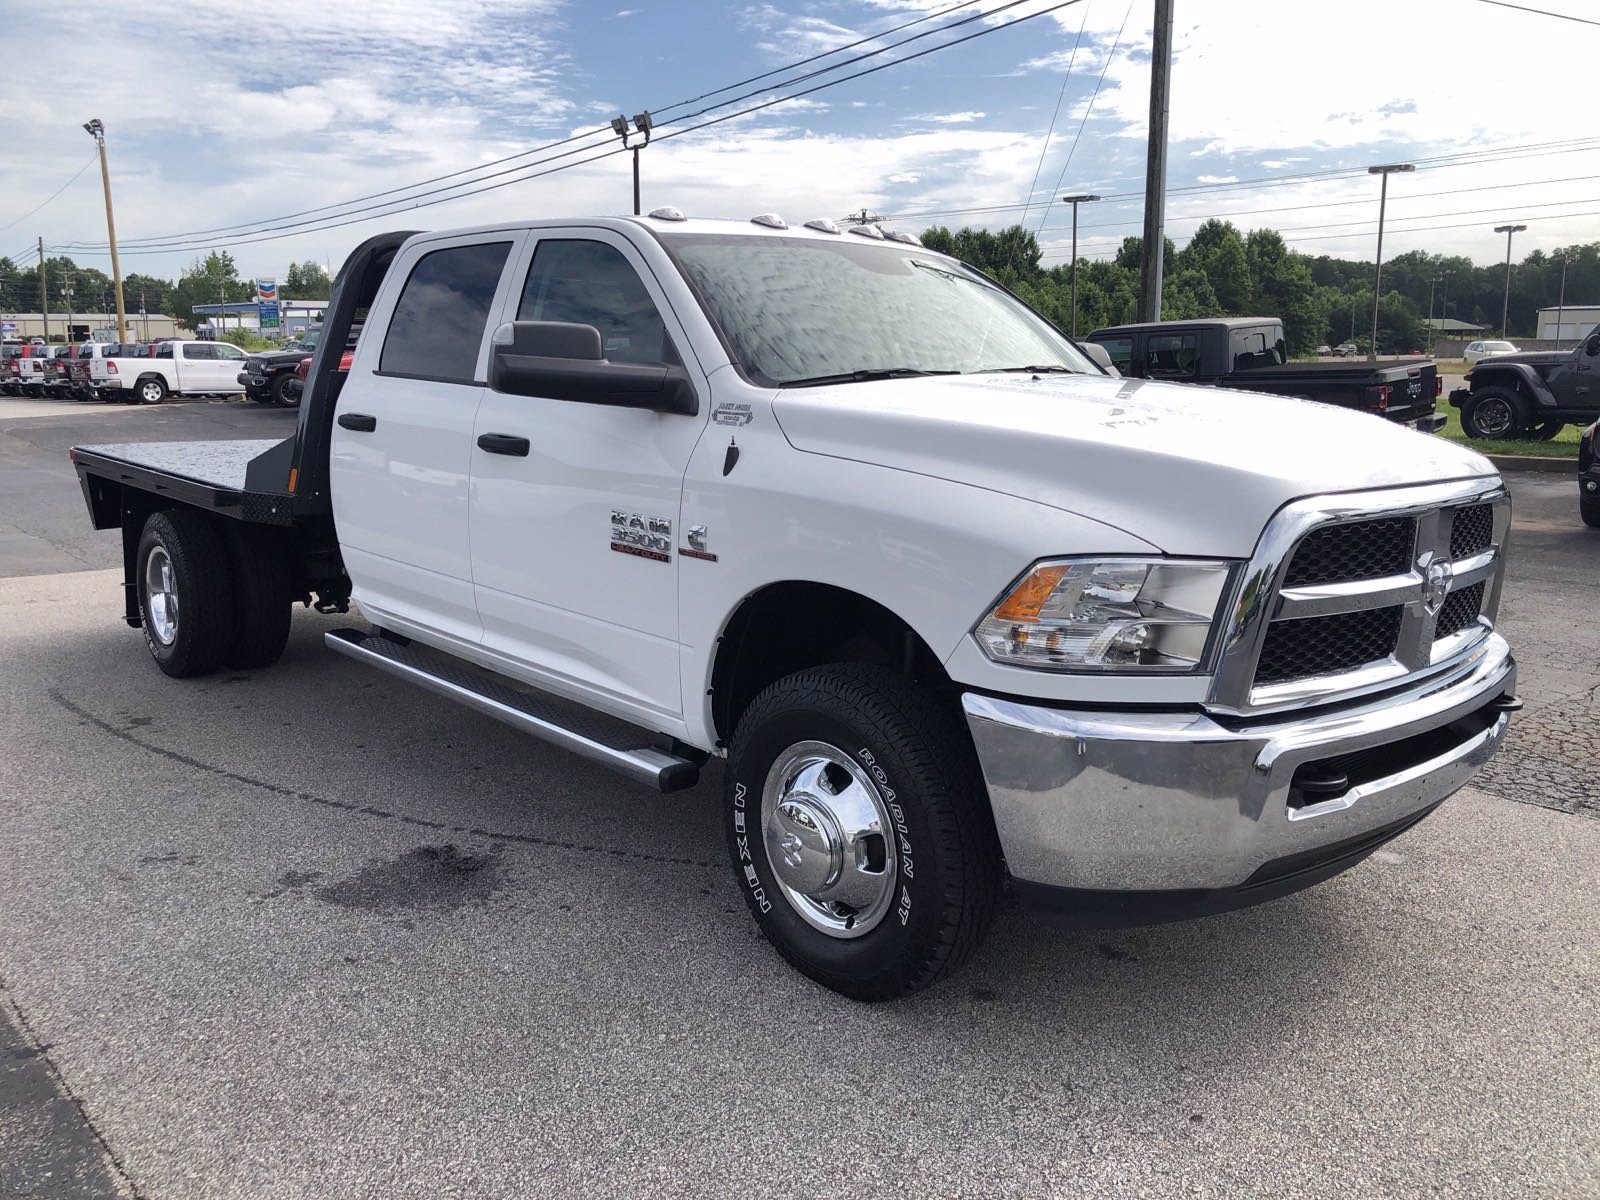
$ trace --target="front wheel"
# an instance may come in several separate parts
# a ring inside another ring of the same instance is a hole
[[[841,663],[802,671],[772,684],[753,701],[736,728],[726,775],[725,816],[737,883],[764,935],[790,964],[814,980],[848,997],[870,1001],[899,997],[926,987],[959,966],[980,942],[994,911],[1003,871],[998,840],[969,736],[957,718],[924,689],[884,667]]]
[[[300,401],[300,390],[293,386],[297,381],[292,372],[283,372],[271,384],[271,401],[279,407],[297,408]]]
[[[1462,427],[1469,437],[1480,439],[1513,439],[1519,437],[1526,424],[1526,412],[1521,398],[1508,388],[1489,387],[1473,393],[1472,398],[1462,409]]]
[[[151,378],[140,382],[136,388],[137,403],[152,405],[162,403],[168,395],[168,390],[164,381],[159,378]]]

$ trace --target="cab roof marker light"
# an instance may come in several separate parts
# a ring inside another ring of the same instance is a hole
[[[688,219],[679,208],[672,206],[662,206],[651,210],[646,216],[652,219],[675,222],[682,222]]]
[[[848,233],[883,241],[885,235],[876,225],[856,225],[849,228]]]
[[[769,212],[756,215],[750,219],[752,224],[769,228],[784,230],[788,228],[786,221],[778,214]]]
[[[886,239],[900,243],[918,246],[922,245],[920,239],[913,235],[899,231],[885,231],[884,236]]]
[[[838,224],[831,220],[824,218],[820,218],[807,221],[803,224],[805,228],[836,235],[841,233]]]

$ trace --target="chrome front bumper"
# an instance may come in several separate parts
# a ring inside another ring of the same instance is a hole
[[[1132,892],[1238,888],[1253,884],[1271,864],[1314,858],[1317,849],[1345,846],[1419,816],[1465,784],[1498,747],[1509,724],[1511,706],[1496,703],[1514,694],[1516,667],[1504,638],[1490,633],[1479,650],[1444,678],[1434,677],[1413,689],[1333,711],[1221,723],[1200,712],[1118,712],[1051,708],[968,692],[962,702],[984,774],[1009,870],[1018,881],[1061,888]],[[1352,755],[1333,769],[1348,769],[1349,789],[1308,803],[1304,791],[1290,792],[1298,767]]]

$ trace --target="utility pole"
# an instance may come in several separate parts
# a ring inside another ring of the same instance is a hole
[[[48,281],[42,235],[38,239],[38,247],[41,303],[45,342],[48,346],[50,338],[49,329],[49,318]]]
[[[1155,0],[1149,124],[1140,292],[1138,314],[1140,321],[1158,321],[1161,317],[1164,259],[1164,201],[1167,151],[1167,134],[1170,103],[1171,40],[1174,0]]]
[[[1386,206],[1387,180],[1391,173],[1415,171],[1414,165],[1409,163],[1400,163],[1369,167],[1369,174],[1378,174],[1381,178],[1380,211],[1378,230],[1371,339],[1368,360],[1376,359],[1378,346],[1379,306],[1381,295],[1382,246]]]
[[[122,279],[116,239],[110,180],[103,122],[98,118],[93,118],[82,126],[96,141],[101,169],[108,233],[108,240],[112,266],[117,319],[118,340],[126,340],[126,318]]]
[[[1562,263],[1562,271],[1558,299],[1558,313],[1556,325],[1555,349],[1560,350],[1562,337],[1562,326],[1564,315],[1564,303],[1565,287],[1568,263],[1567,257],[1563,256]]]
[[[1512,237],[1514,233],[1526,230],[1527,226],[1521,224],[1497,226],[1493,230],[1498,233],[1502,232],[1506,233],[1506,254],[1505,281],[1502,320],[1500,335],[1503,340],[1507,337],[1507,333],[1509,302],[1509,288],[1511,277],[1511,257]]]
[[[1078,312],[1077,289],[1078,256],[1077,251],[1078,208],[1080,203],[1100,201],[1101,196],[1092,194],[1078,194],[1061,197],[1062,202],[1071,204],[1072,208],[1071,300],[1071,314],[1070,335],[1076,339],[1076,325]]]

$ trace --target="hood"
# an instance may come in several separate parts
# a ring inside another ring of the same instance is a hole
[[[773,403],[777,421],[795,448],[943,478],[1033,500],[1116,527],[1174,554],[1244,557],[1251,553],[1269,517],[1287,501],[1308,495],[1495,475],[1487,458],[1458,445],[1367,414],[1308,401],[1235,390],[1096,376],[987,374],[922,378],[780,390]]]
[[[1517,363],[1537,366],[1546,366],[1570,360],[1573,356],[1573,352],[1570,348],[1566,350],[1520,351],[1515,353],[1495,354],[1482,358],[1473,367]]]
[[[257,361],[267,366],[287,365],[297,365],[301,359],[312,357],[313,352],[304,350],[285,350],[261,353],[253,353],[248,356],[251,361]]]

